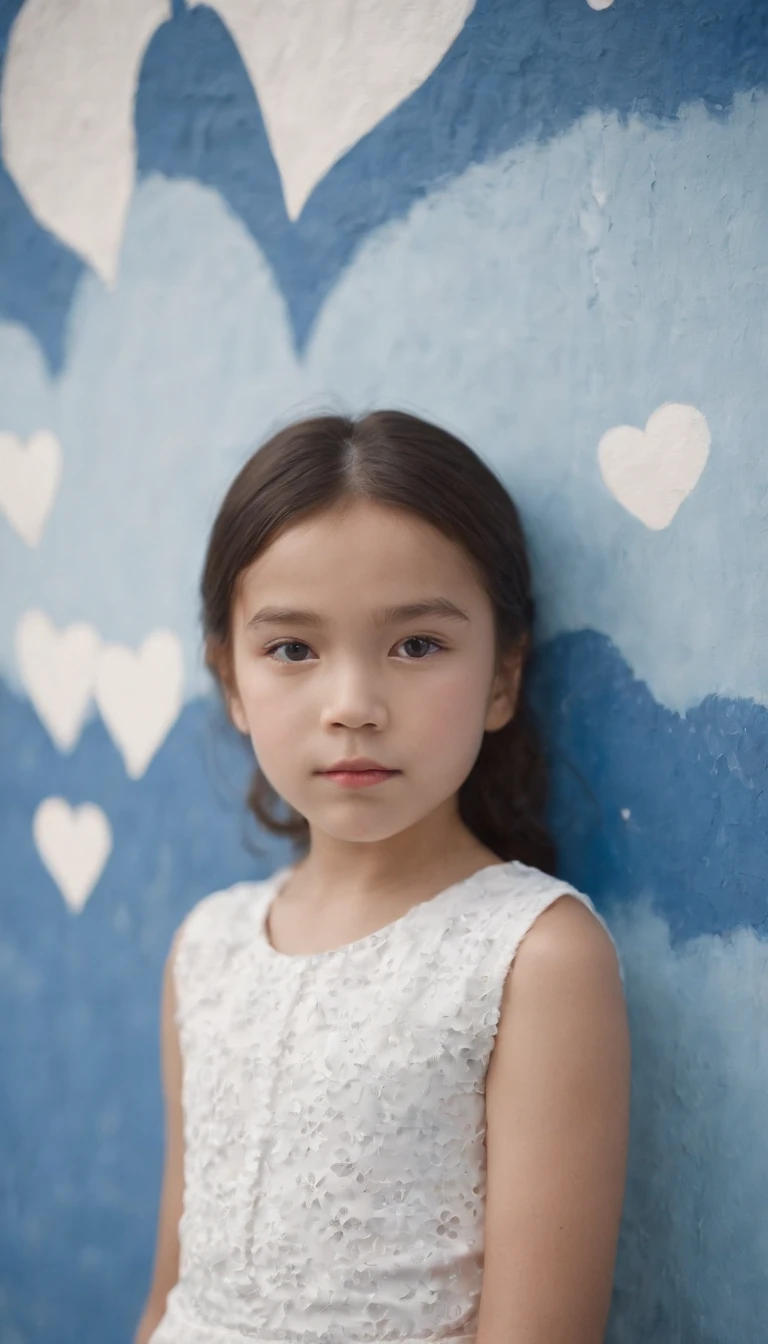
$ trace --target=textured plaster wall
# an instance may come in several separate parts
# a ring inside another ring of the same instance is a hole
[[[459,431],[496,467],[520,503],[532,547],[541,615],[535,689],[555,764],[552,816],[565,876],[590,893],[611,924],[625,961],[634,1046],[632,1153],[609,1334],[610,1344],[759,1344],[768,1318],[768,1143],[768,955],[765,878],[768,855],[768,540],[765,456],[768,265],[768,9],[756,0],[369,0],[308,6],[286,1],[12,0],[0,8],[0,844],[0,1344],[77,1344],[130,1338],[149,1282],[163,1153],[157,1034],[160,973],[173,929],[195,900],[220,885],[270,871],[287,852],[263,835],[260,859],[244,843],[241,803],[249,762],[213,716],[198,644],[196,588],[206,533],[221,493],[241,461],[277,421],[318,406],[401,404]]]

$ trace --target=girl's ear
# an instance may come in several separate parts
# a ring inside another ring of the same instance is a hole
[[[523,641],[503,659],[495,678],[488,704],[485,727],[485,731],[497,731],[504,727],[514,716],[519,698],[527,641]]]
[[[249,729],[247,721],[240,698],[236,692],[227,692],[227,707],[229,718],[240,733],[249,736]]]

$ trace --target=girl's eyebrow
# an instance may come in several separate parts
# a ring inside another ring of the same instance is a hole
[[[469,623],[470,618],[468,614],[447,598],[439,597],[388,607],[372,614],[373,626],[381,627],[398,622],[431,616]],[[320,628],[325,622],[317,612],[272,606],[266,606],[258,610],[247,622],[247,628],[251,629],[266,623],[302,625]]]

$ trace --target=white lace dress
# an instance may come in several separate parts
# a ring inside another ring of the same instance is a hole
[[[485,1179],[485,1078],[499,1018],[504,979],[521,940],[538,915],[565,891],[581,899],[605,925],[589,898],[563,882],[517,862],[492,865],[415,906],[390,925],[342,948],[310,955],[285,955],[272,948],[264,931],[268,906],[290,870],[287,866],[265,881],[241,883],[200,900],[185,920],[176,959],[177,1018],[184,1064],[185,1196],[180,1228],[180,1274],[150,1344],[233,1344],[244,1339],[266,1344],[351,1344],[474,1339],[482,1280]]]

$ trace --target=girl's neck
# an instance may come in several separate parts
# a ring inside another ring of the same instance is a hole
[[[330,909],[368,912],[381,905],[396,900],[420,899],[466,878],[479,869],[501,861],[495,853],[471,836],[471,843],[461,845],[449,854],[432,855],[429,863],[419,863],[418,859],[402,859],[397,867],[390,863],[386,865],[363,865],[356,871],[344,864],[338,865],[328,858],[317,859],[311,853],[298,863],[281,893],[283,905],[299,903],[308,911]]]

